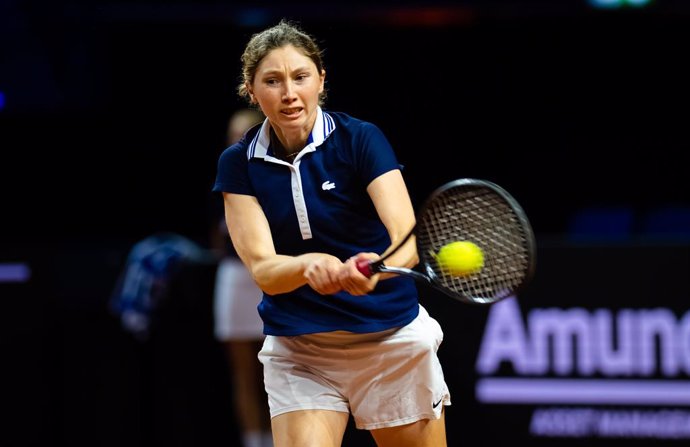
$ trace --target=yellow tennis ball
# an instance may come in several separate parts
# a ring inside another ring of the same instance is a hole
[[[482,250],[474,243],[467,241],[456,241],[445,245],[439,250],[436,258],[441,270],[455,276],[465,276],[476,273],[482,269],[484,265],[484,256]]]

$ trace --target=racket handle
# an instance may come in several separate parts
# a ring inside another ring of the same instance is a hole
[[[375,271],[372,269],[373,263],[369,261],[365,260],[361,260],[357,262],[356,266],[359,271],[365,276],[369,278],[370,277],[374,275]]]

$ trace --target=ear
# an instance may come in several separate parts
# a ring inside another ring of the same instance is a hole
[[[322,69],[320,75],[320,84],[319,93],[322,93],[324,90],[325,83],[326,71]]]
[[[250,97],[250,101],[252,104],[256,104],[257,102],[253,91],[250,84],[247,82],[246,81],[245,86]]]

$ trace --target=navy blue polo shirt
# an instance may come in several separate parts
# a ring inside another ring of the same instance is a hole
[[[277,253],[292,256],[312,252],[325,252],[344,260],[360,252],[382,253],[390,244],[389,236],[366,190],[369,183],[380,175],[400,167],[390,144],[379,128],[372,124],[338,112],[324,112],[319,107],[315,125],[306,145],[291,164],[276,158],[270,144],[270,126],[267,120],[249,131],[242,140],[226,149],[220,156],[216,180],[213,190],[255,196],[267,217]],[[271,335],[292,335],[339,330],[363,333],[379,331],[407,324],[418,315],[418,297],[414,279],[401,276],[379,282],[375,290],[367,296],[353,296],[345,292],[323,296],[306,285],[288,293],[274,295],[264,294],[258,309],[264,323],[264,333]]]

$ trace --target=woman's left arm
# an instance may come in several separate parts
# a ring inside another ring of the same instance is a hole
[[[397,276],[390,273],[380,273],[367,278],[356,269],[357,262],[364,260],[376,260],[394,248],[405,238],[415,225],[415,214],[408,191],[400,170],[395,169],[383,174],[376,178],[368,185],[367,190],[374,204],[380,219],[388,231],[391,243],[388,249],[381,255],[370,253],[360,253],[346,262],[347,267],[341,274],[341,284],[345,290],[354,295],[363,295],[373,290],[379,280]],[[386,264],[390,266],[412,268],[419,262],[414,234],[401,247],[386,260]]]
[[[367,189],[382,222],[388,231],[391,241],[391,245],[382,255],[394,248],[405,238],[415,225],[415,218],[414,209],[405,183],[400,170],[396,169],[379,176],[370,183]],[[388,266],[412,268],[419,262],[414,234],[394,253],[385,261]]]

